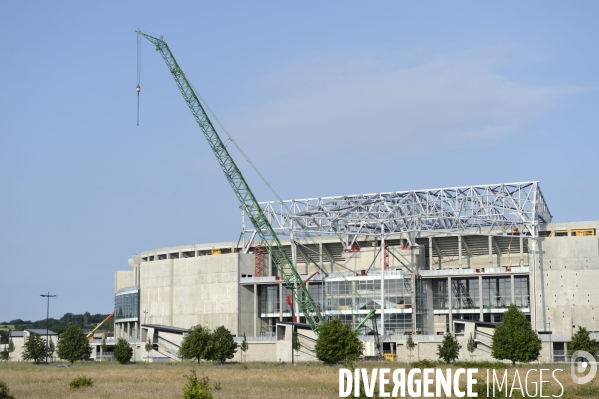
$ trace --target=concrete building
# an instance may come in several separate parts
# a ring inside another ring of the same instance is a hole
[[[453,333],[465,342],[471,332],[477,341],[478,360],[489,358],[492,327],[500,323],[509,304],[514,303],[529,319],[544,342],[544,359],[551,361],[564,360],[567,345],[576,327],[583,326],[599,339],[599,322],[596,318],[599,296],[591,287],[599,276],[599,241],[596,234],[599,221],[553,223],[537,182],[523,183],[366,195],[291,201],[287,210],[275,209],[275,203],[261,204],[277,234],[290,236],[280,242],[301,276],[318,309],[328,317],[336,317],[356,328],[374,308],[377,316],[359,328],[368,355],[374,355],[374,331],[378,330],[384,352],[396,354],[400,360],[408,360],[405,345],[406,334],[413,334],[418,347],[415,357],[433,359],[442,334]],[[212,328],[223,325],[239,338],[245,334],[250,342],[249,360],[290,361],[290,348],[291,290],[244,221],[241,240],[234,242],[199,244],[144,251],[128,259],[132,270],[115,272],[115,336],[145,342],[151,339],[157,352],[173,360],[178,360],[176,352],[186,329],[199,324]],[[311,349],[315,335],[302,325],[299,334],[302,343],[301,360],[315,360]],[[340,210],[369,208],[378,201],[384,203],[386,215],[381,216],[381,210],[352,213]],[[295,309],[300,325],[305,322],[304,315]],[[405,207],[406,197],[412,206]]]
[[[23,331],[11,331],[9,337],[13,342],[15,349],[15,351],[10,355],[11,361],[23,361],[22,357],[26,340],[32,335],[39,335],[49,346],[52,341],[56,347],[58,340],[58,335],[54,332],[50,330],[42,329],[27,329]],[[56,355],[54,352],[54,356],[49,356],[48,359],[49,362],[53,361],[56,357]]]

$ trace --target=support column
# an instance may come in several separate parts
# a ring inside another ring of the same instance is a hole
[[[380,284],[381,282],[381,322],[380,335],[384,335],[385,331],[384,320],[385,322],[385,315],[384,310],[385,306],[384,293],[384,271],[385,267],[384,260],[385,250],[384,227],[384,223],[381,226],[381,248],[380,253],[381,259],[380,263],[381,269],[381,279]]]
[[[513,274],[510,275],[511,291],[511,303],[514,304],[515,304],[515,279]]]
[[[492,268],[493,266],[493,260],[492,253],[493,247],[492,236],[488,236],[488,242],[489,260],[489,267]]]
[[[429,270],[433,270],[433,252],[432,247],[433,249],[432,237],[429,237]]]
[[[259,311],[257,301],[258,295],[258,285],[254,283],[253,307],[254,311],[253,330],[253,335],[254,337],[258,336],[257,331],[257,322],[259,318]]]
[[[520,260],[519,265],[520,267],[524,266],[523,246],[524,241],[522,236],[520,236],[519,239],[519,250]]]
[[[281,283],[279,283],[279,321],[282,321],[283,317],[283,311],[285,302],[283,300],[283,284]]]
[[[458,257],[459,269],[462,269],[462,236],[460,235],[458,235]]]
[[[452,311],[453,313],[452,298],[452,278],[448,276],[448,311],[449,331],[451,333],[453,333],[453,316]]]
[[[482,276],[478,275],[479,287],[479,321],[481,321],[482,322],[484,318],[483,313],[484,315],[483,300],[483,280]]]

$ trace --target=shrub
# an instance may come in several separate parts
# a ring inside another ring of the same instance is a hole
[[[425,359],[419,361],[410,363],[410,367],[413,368],[417,368],[421,369],[428,368],[435,368],[438,366],[438,362],[432,361]]]
[[[459,358],[459,353],[461,346],[455,338],[449,334],[445,334],[443,341],[438,347],[437,352],[438,357],[446,363],[451,363]]]
[[[189,375],[185,375],[188,381],[187,382],[183,389],[183,399],[212,399],[213,397],[209,385],[209,378],[205,376],[200,379],[198,379],[196,372],[196,368],[194,367]],[[220,383],[219,388],[220,390]]]
[[[69,384],[70,389],[73,390],[78,389],[82,387],[89,387],[93,385],[93,381],[90,377],[82,376],[78,376],[78,377],[71,381]]]
[[[326,322],[321,326],[315,347],[316,357],[320,360],[328,364],[335,364],[340,361],[347,361],[352,362],[360,357],[364,349],[362,342],[358,338],[356,333],[348,325],[342,324],[339,318],[334,319]]]
[[[122,338],[119,338],[117,343],[114,349],[114,358],[121,364],[125,364],[129,363],[131,359],[133,354],[133,350],[126,340]]]
[[[3,381],[0,381],[0,399],[16,399],[10,393],[10,391],[7,384]]]

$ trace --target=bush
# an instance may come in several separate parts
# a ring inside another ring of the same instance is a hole
[[[506,369],[511,367],[511,365],[506,363],[501,362],[479,361],[460,361],[452,363],[457,367],[466,368],[491,369]]]
[[[209,378],[205,376],[200,379],[198,379],[196,372],[196,368],[194,367],[189,375],[185,375],[188,381],[187,382],[183,389],[183,399],[212,399],[213,397],[209,385]],[[220,383],[219,388],[220,390]]]
[[[129,363],[131,359],[133,354],[133,350],[126,340],[122,338],[119,338],[117,343],[114,349],[114,358],[121,364],[125,364]]]
[[[417,368],[421,369],[428,368],[435,368],[438,366],[438,362],[425,359],[422,360],[410,363],[410,367],[413,368]]]
[[[73,390],[78,389],[82,387],[89,387],[93,385],[93,381],[90,377],[82,376],[78,376],[78,377],[71,381],[69,384],[70,389]]]
[[[352,362],[360,357],[364,349],[362,342],[358,338],[356,333],[348,325],[342,324],[339,318],[334,319],[326,322],[321,326],[315,347],[316,357],[320,360],[328,364],[335,364],[340,361]]]
[[[438,347],[437,352],[438,357],[446,363],[451,363],[459,358],[459,352],[462,346],[458,343],[457,339],[450,334],[446,334],[442,342]]]
[[[10,393],[10,391],[7,384],[3,381],[0,381],[0,399],[16,399]]]

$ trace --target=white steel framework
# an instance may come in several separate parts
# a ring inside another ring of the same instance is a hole
[[[291,235],[292,230],[295,237],[309,235],[338,235],[344,243],[352,243],[357,236],[378,236],[405,233],[412,237],[420,232],[430,232],[434,234],[475,234],[498,235],[518,233],[536,237],[539,224],[551,222],[552,217],[537,181],[420,190],[289,200],[281,202],[276,201],[261,202],[260,206],[277,234]],[[246,228],[244,222],[242,228],[245,234],[253,231]]]

